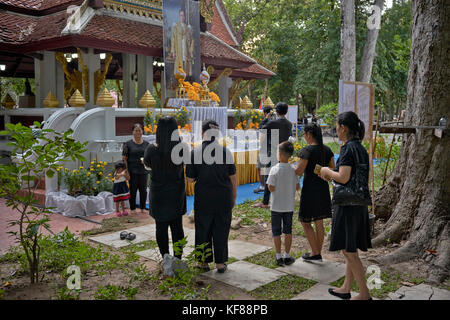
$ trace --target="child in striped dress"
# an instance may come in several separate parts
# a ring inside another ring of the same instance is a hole
[[[130,194],[127,182],[129,179],[129,174],[127,170],[123,161],[118,161],[115,166],[114,178],[113,195],[113,199],[116,205],[116,216],[120,217],[121,216],[127,216],[128,212],[125,209],[125,205],[124,201],[130,199]],[[120,212],[120,206],[122,206],[122,212]]]

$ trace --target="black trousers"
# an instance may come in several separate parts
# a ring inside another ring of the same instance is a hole
[[[160,222],[156,221],[156,238],[159,249],[162,256],[167,253],[169,254],[169,246],[168,227],[170,227],[172,236],[172,242],[173,244],[180,240],[184,238],[184,232],[182,222],[182,217],[181,215],[173,220],[165,222]],[[175,255],[174,251],[174,256],[180,259],[182,258],[182,249],[181,252]]]
[[[137,190],[139,190],[140,200],[140,209],[145,209],[146,202],[147,198],[147,174],[136,174],[130,173],[130,197],[129,201],[131,210],[135,210],[136,208],[136,200]]]
[[[203,214],[195,211],[195,246],[199,251],[203,253],[203,258],[201,255],[196,259],[200,262],[204,262],[209,263],[213,261],[213,256],[215,263],[221,264],[228,261],[228,238],[231,224],[232,212],[218,212]],[[205,244],[202,251],[197,247]]]

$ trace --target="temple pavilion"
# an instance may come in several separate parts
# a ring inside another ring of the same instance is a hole
[[[43,101],[51,91],[59,102],[59,107],[63,107],[67,99],[74,89],[79,89],[86,101],[85,111],[96,107],[96,100],[105,79],[122,80],[123,107],[128,108],[138,107],[138,102],[147,89],[157,95],[163,103],[166,99],[162,81],[164,69],[163,59],[162,0],[0,0],[0,76],[34,79],[33,91],[34,97],[27,97],[27,93],[17,101],[18,108],[43,107]],[[205,0],[200,6],[201,42],[201,62],[205,64],[211,73],[211,82],[218,84],[216,89],[223,106],[228,106],[248,84],[257,79],[267,79],[275,74],[252,58],[240,51],[241,38],[234,30],[222,0]],[[25,124],[37,120],[45,120],[30,111],[34,115],[27,118],[27,112],[8,120]],[[5,119],[3,115],[1,121],[0,127],[4,126]]]

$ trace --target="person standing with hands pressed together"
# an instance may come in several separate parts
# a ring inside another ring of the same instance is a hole
[[[366,252],[368,248],[372,248],[370,234],[370,228],[368,210],[368,206],[350,205],[335,205],[332,220],[332,224],[330,246],[329,251],[336,251],[341,250],[346,260],[346,271],[345,280],[342,286],[336,289],[330,288],[329,293],[342,299],[351,299],[350,289],[355,279],[360,291],[359,295],[352,298],[352,300],[371,300],[369,290],[366,283],[365,272],[364,268],[358,255],[358,249]],[[362,146],[361,141],[364,137],[365,131],[365,125],[354,112],[345,112],[338,115],[336,130],[339,138],[343,143],[337,163],[335,171],[327,167],[321,168],[320,173],[321,177],[328,181],[332,180],[343,185],[347,184],[355,174],[357,165],[369,165],[369,157],[366,149]],[[366,176],[362,177],[368,189],[368,169]]]
[[[143,128],[141,124],[138,123],[133,125],[132,130],[133,138],[130,140],[124,143],[122,157],[130,176],[129,185],[130,183],[130,198],[129,200],[131,213],[134,213],[136,208],[136,198],[137,192],[139,189],[140,208],[142,213],[144,213],[147,196],[147,172],[141,159],[144,157],[144,153],[149,144],[147,141],[143,140]]]
[[[295,173],[295,169],[289,164],[288,160],[293,155],[294,147],[291,142],[285,141],[278,146],[278,151],[277,156],[279,163],[271,168],[267,182],[268,188],[271,193],[271,201],[270,205],[271,213],[271,222],[273,239],[276,253],[276,258],[275,263],[280,266],[289,265],[295,262],[294,258],[290,256],[290,252],[292,241],[292,220],[295,203],[295,193],[299,188],[299,179]],[[285,233],[284,242],[285,252],[283,257],[281,254],[281,233]]]

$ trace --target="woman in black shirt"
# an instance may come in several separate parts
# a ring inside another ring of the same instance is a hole
[[[168,226],[170,226],[172,237],[173,244],[184,238],[184,234],[182,222],[182,217],[186,212],[186,195],[185,190],[184,167],[183,163],[174,164],[171,156],[173,148],[180,142],[179,136],[174,142],[171,138],[173,133],[177,134],[177,123],[174,117],[167,117],[159,118],[156,134],[156,143],[149,145],[145,152],[144,159],[144,164],[151,169],[151,177],[149,201],[150,203],[150,215],[156,220],[156,238],[162,257],[169,252]],[[174,256],[181,259],[182,255],[182,247],[179,252],[174,252]]]
[[[147,196],[147,173],[142,162],[141,158],[143,158],[145,150],[149,144],[148,142],[142,139],[143,129],[141,124],[138,123],[133,125],[132,132],[134,138],[124,143],[122,156],[125,164],[130,175],[130,201],[129,199],[131,213],[135,212],[136,206],[136,198],[137,190],[139,190],[140,200],[140,205],[141,213],[144,213]]]
[[[302,256],[303,259],[309,261],[322,261],[321,253],[325,234],[323,223],[323,219],[331,218],[331,201],[328,183],[314,173],[315,166],[318,165],[325,167],[335,168],[334,159],[334,155],[329,147],[323,145],[321,127],[313,123],[305,126],[305,131],[304,138],[309,145],[301,149],[299,156],[300,160],[295,172],[299,176],[304,175],[303,188],[302,186],[299,213],[299,220],[302,225],[311,248],[313,251]],[[311,222],[315,222],[315,231],[312,226]]]
[[[203,144],[191,151],[191,163],[186,166],[186,175],[190,183],[196,182],[195,187],[194,209],[195,213],[195,244],[197,249],[199,245],[207,244],[202,252],[204,253],[201,268],[209,270],[208,263],[213,261],[213,257],[205,251],[214,248],[213,253],[217,269],[219,273],[225,272],[228,258],[228,238],[232,216],[232,209],[235,203],[236,195],[236,170],[233,159],[232,153],[226,148],[220,145],[217,140],[219,129],[218,124],[212,120],[205,120],[202,127]],[[212,138],[210,134],[216,135]]]
[[[344,299],[351,299],[350,290],[355,278],[361,293],[352,299],[359,300],[371,300],[368,288],[366,284],[365,271],[358,254],[358,249],[364,251],[372,247],[371,242],[368,210],[367,206],[334,206],[330,244],[330,251],[335,251],[342,250],[346,261],[346,273],[345,280],[342,286],[336,289],[330,288],[329,293]],[[336,171],[325,167],[321,169],[321,176],[326,180],[333,180],[341,184],[346,184],[355,173],[355,168],[358,163],[356,159],[359,158],[362,164],[369,164],[369,157],[367,152],[361,143],[365,133],[365,125],[354,112],[344,112],[338,116],[336,128],[339,139],[344,143],[340,151],[340,155],[337,162]],[[368,173],[365,180],[368,185]]]

